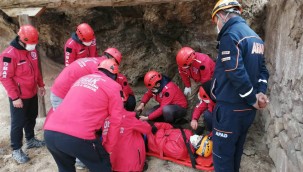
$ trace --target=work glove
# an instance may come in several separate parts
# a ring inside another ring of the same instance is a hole
[[[188,95],[188,93],[191,94],[191,87],[185,87],[184,91],[184,95]]]

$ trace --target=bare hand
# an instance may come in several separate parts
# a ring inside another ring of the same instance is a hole
[[[148,117],[144,116],[139,116],[140,120],[143,121],[147,121],[148,119]]]
[[[140,111],[142,112],[144,108],[144,103],[140,103],[140,104],[136,109],[137,112],[141,112]]]
[[[265,108],[269,102],[269,100],[267,96],[262,93],[259,93],[258,100],[258,104],[260,108]]]
[[[46,91],[44,87],[39,87],[38,90],[40,96],[44,96],[46,93]]]
[[[12,101],[14,107],[17,108],[23,108],[23,104],[22,99],[19,98],[19,99]]]
[[[196,130],[198,126],[198,124],[197,120],[193,120],[192,119],[191,124],[192,129]]]

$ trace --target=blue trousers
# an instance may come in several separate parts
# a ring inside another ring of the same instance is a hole
[[[244,104],[232,104],[217,102],[213,112],[213,158],[215,170],[217,172],[239,172],[241,157],[243,153],[243,148],[247,133],[249,128],[253,122],[256,113],[256,109],[251,106]]]
[[[75,165],[75,161],[76,157],[82,162],[83,162],[90,171],[91,172],[111,172],[111,167],[109,155],[103,147],[100,142],[99,138],[94,140],[86,140],[75,137],[58,132],[47,130],[45,130],[44,135],[46,145],[48,149],[52,155],[57,164],[59,172],[76,172]]]
[[[21,149],[22,145],[23,135],[23,128],[24,130],[26,140],[31,140],[34,136],[34,128],[36,124],[36,120],[38,113],[38,98],[36,94],[34,97],[27,99],[22,99],[23,104],[23,108],[16,108],[14,107],[11,99],[9,99],[10,106],[11,122],[11,132],[10,130],[11,146],[13,150]]]
[[[136,106],[136,100],[134,95],[129,95],[128,99],[127,100],[124,104],[124,108],[128,111],[134,111]]]

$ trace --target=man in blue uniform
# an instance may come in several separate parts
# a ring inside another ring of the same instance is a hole
[[[216,172],[234,172],[239,171],[241,158],[243,151],[243,147],[248,130],[253,122],[257,109],[265,108],[268,102],[268,98],[265,94],[267,89],[267,83],[269,75],[268,71],[265,65],[264,52],[264,44],[261,38],[247,25],[245,21],[240,15],[242,11],[241,5],[235,0],[219,0],[212,11],[212,19],[217,26],[218,36],[217,40],[219,41],[218,48],[218,54],[211,91],[212,98],[216,100],[216,105],[213,112],[213,141],[214,145],[213,152],[214,167]]]

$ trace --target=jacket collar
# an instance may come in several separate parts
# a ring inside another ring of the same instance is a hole
[[[19,36],[15,36],[17,37],[10,43],[10,45],[19,50],[26,50],[24,47],[19,44]]]
[[[82,44],[82,42],[79,38],[75,32],[73,32],[72,35],[72,39],[81,44]]]
[[[237,17],[233,17],[228,20],[224,25],[221,30],[217,38],[217,41],[220,41],[221,38],[228,29],[229,27],[237,23],[242,23],[240,22],[246,23],[244,19],[242,17],[238,16]]]

